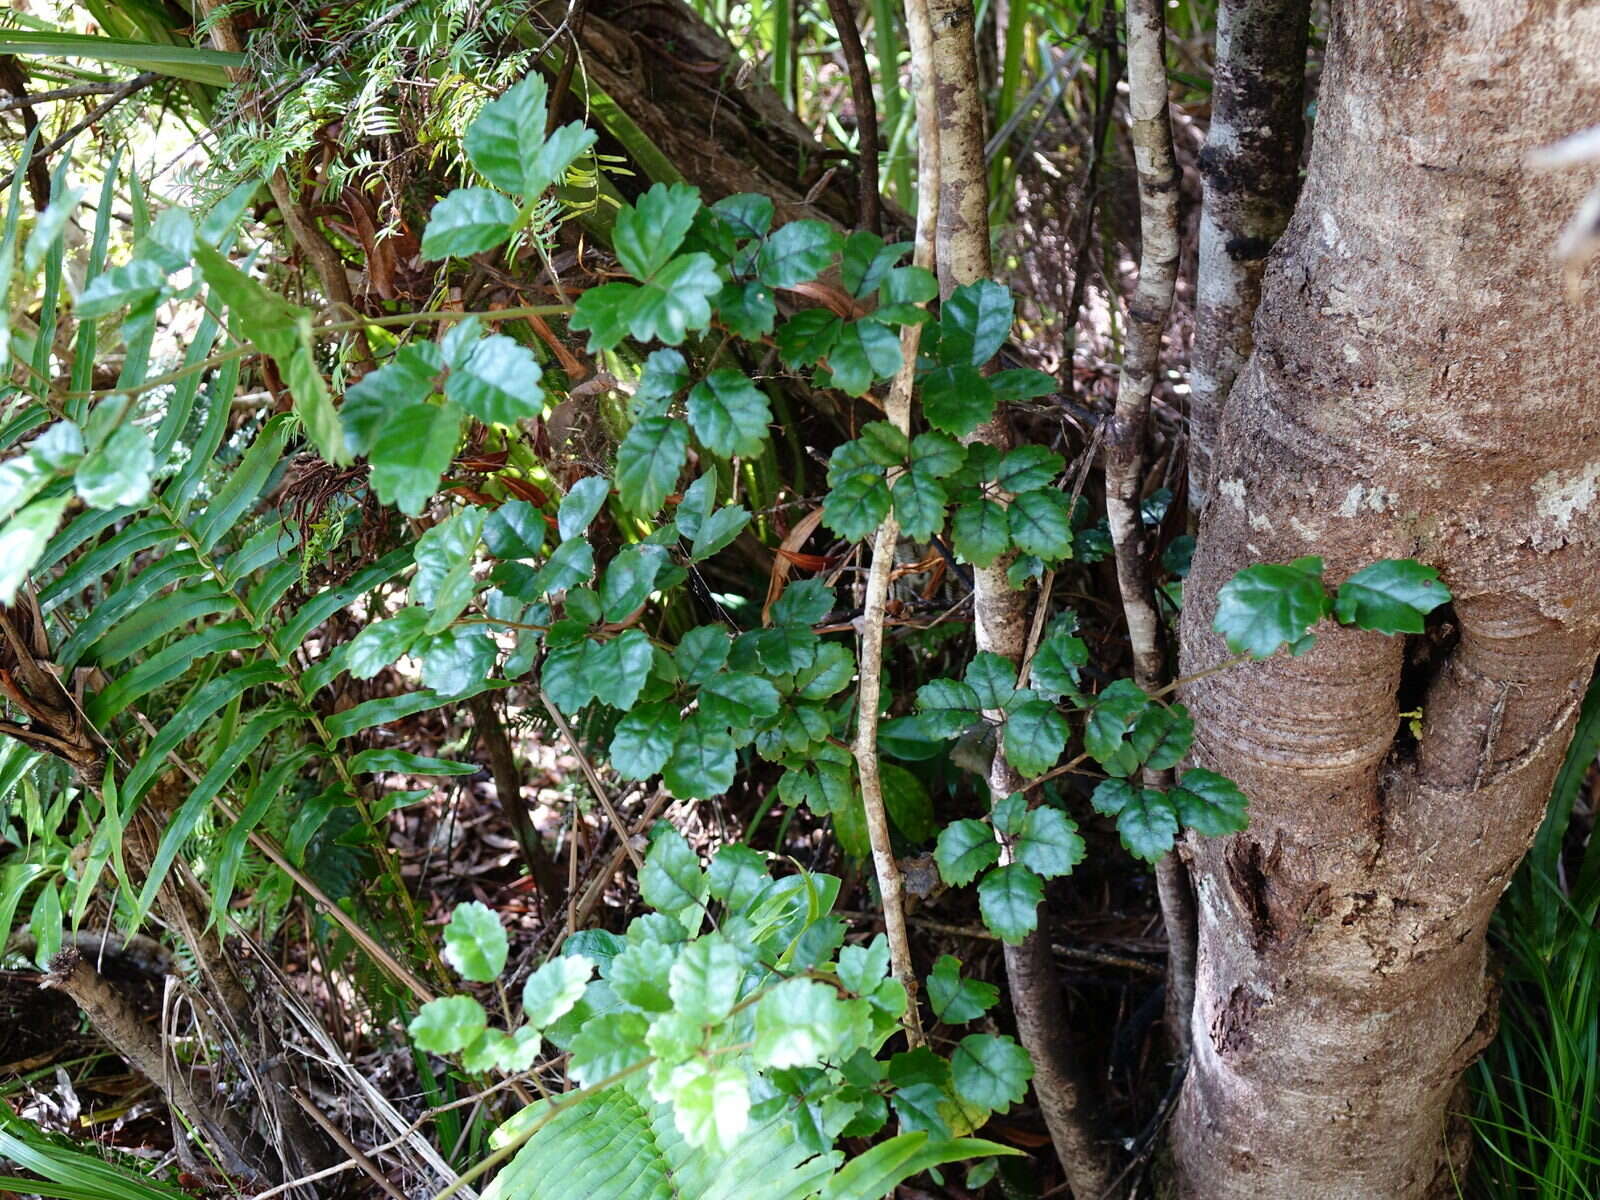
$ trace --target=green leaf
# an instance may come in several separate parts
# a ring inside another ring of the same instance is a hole
[[[1053,696],[1076,695],[1078,691],[1078,669],[1087,664],[1089,656],[1087,646],[1080,638],[1063,633],[1047,638],[1041,643],[1031,662],[1030,681],[1037,690]]]
[[[349,760],[348,769],[352,774],[371,773],[400,773],[419,776],[464,776],[478,773],[479,768],[473,764],[441,759],[390,748],[364,750]]]
[[[595,567],[592,545],[583,537],[579,536],[562,541],[536,574],[532,591],[538,596],[546,596],[571,589],[586,582],[593,576]]]
[[[1067,874],[1084,859],[1086,848],[1074,822],[1061,810],[1048,806],[1041,806],[1027,811],[1019,836],[1013,846],[1016,859],[1042,877],[1048,879]]]
[[[976,1020],[997,1003],[1000,990],[994,985],[978,980],[963,979],[960,974],[960,961],[947,953],[936,961],[933,971],[927,978],[927,991],[930,1005],[936,1019],[947,1024],[959,1024]]]
[[[452,257],[465,257],[497,247],[508,238],[518,216],[516,206],[505,196],[484,188],[471,187],[453,190],[434,206],[422,238],[421,253],[424,260],[431,261]]]
[[[64,495],[51,499],[40,500],[25,507],[0,529],[0,606],[14,603],[15,596],[56,530],[70,497]]]
[[[947,495],[939,482],[916,471],[904,473],[894,484],[892,490],[894,513],[903,533],[914,540],[927,540],[943,529]]]
[[[711,208],[730,228],[738,239],[763,237],[770,229],[774,216],[774,203],[768,196],[749,193],[741,193],[728,196],[714,203]]]
[[[543,547],[547,527],[543,513],[534,505],[524,500],[511,500],[503,503],[491,513],[485,521],[482,533],[484,542],[495,557],[504,560],[532,557]]]
[[[835,342],[826,353],[827,366],[832,378],[832,384],[852,396],[859,396],[866,392],[874,380],[890,378],[899,370],[902,360],[898,334],[888,328],[871,320],[860,320],[841,324]]]
[[[1035,700],[1021,703],[1010,713],[1004,725],[1003,742],[1007,763],[1028,779],[1042,775],[1053,767],[1059,759],[1070,734],[1070,729],[1064,716],[1050,703]]]
[[[764,1066],[783,1068],[816,1066],[826,1061],[849,1033],[853,1020],[849,1003],[842,1001],[833,988],[813,980],[789,979],[775,986],[762,997],[755,1007],[755,1043],[752,1053]]]
[[[1178,786],[1168,791],[1168,799],[1174,807],[1181,823],[1204,836],[1220,836],[1240,832],[1246,828],[1248,800],[1243,793],[1230,779],[1208,770],[1197,768],[1183,773]]]
[[[899,1183],[923,1172],[950,1162],[998,1154],[1016,1155],[1022,1153],[1010,1147],[979,1139],[934,1139],[926,1131],[919,1130],[900,1134],[876,1145],[854,1158],[827,1183],[818,1200],[877,1200],[893,1191]]]
[[[1384,634],[1419,634],[1425,631],[1425,615],[1452,598],[1448,589],[1440,580],[1436,569],[1408,559],[1378,561],[1356,573],[1339,586],[1334,607],[1335,614],[1341,623]]]
[[[997,862],[1000,855],[1000,847],[987,823],[971,819],[962,819],[949,824],[939,835],[933,856],[941,877],[947,885],[960,886],[970,883],[981,872]]]
[[[848,541],[860,541],[875,533],[891,509],[891,492],[883,476],[872,472],[860,472],[849,477],[828,491],[823,503],[823,521],[832,530]]]
[[[653,589],[657,576],[666,562],[667,553],[663,547],[647,544],[637,544],[620,551],[607,568],[601,586],[600,594],[605,620],[612,623],[622,622],[644,603]]]
[[[994,933],[1009,944],[1018,944],[1037,927],[1037,910],[1043,899],[1043,886],[1040,877],[1029,868],[1018,862],[995,869],[985,876],[978,886],[980,909],[985,925]]]
[[[451,370],[444,390],[449,399],[486,424],[515,425],[518,420],[540,416],[544,406],[544,393],[539,384],[543,369],[529,350],[506,335],[495,335],[476,342],[462,364]]]
[[[633,205],[625,205],[618,211],[612,236],[612,247],[624,268],[638,280],[647,280],[661,270],[679,249],[701,203],[697,189],[682,183],[672,184],[657,182]]]
[[[663,822],[658,824],[652,832],[651,844],[646,854],[644,867],[639,874],[640,893],[646,903],[658,911],[670,915],[699,907],[706,898],[709,882],[700,867],[699,859],[682,835]]]
[[[842,236],[824,222],[813,220],[798,220],[785,225],[770,236],[763,245],[757,259],[757,273],[761,281],[771,287],[790,288],[816,279],[830,263],[842,244]]]
[[[1026,444],[1007,453],[999,465],[994,481],[1005,491],[1015,494],[1038,490],[1048,487],[1062,472],[1064,465],[1062,457],[1040,445]]]
[[[408,1026],[408,1031],[418,1048],[430,1053],[445,1054],[458,1052],[470,1046],[486,1028],[487,1020],[483,1007],[472,997],[459,995],[435,999],[425,1004]]]
[[[731,1154],[748,1127],[750,1110],[749,1086],[743,1069],[735,1065],[694,1074],[673,1092],[675,1124],[687,1143],[696,1147],[712,1147]]]
[[[631,710],[648,680],[653,660],[654,651],[648,636],[638,629],[628,629],[587,655],[586,668],[593,672],[593,689],[596,700],[622,711]]]
[[[425,635],[412,648],[420,660],[423,684],[443,697],[462,695],[482,683],[493,668],[497,652],[495,644],[481,626],[453,626],[435,635]]]
[[[1137,788],[1125,778],[1109,778],[1098,783],[1091,796],[1091,802],[1095,810],[1105,816],[1115,817],[1126,807],[1137,799]]]
[[[759,676],[739,673],[718,674],[706,681],[699,693],[700,712],[709,720],[717,724],[739,728],[749,727],[755,719],[777,716],[781,701],[778,691],[771,682]]]
[[[1026,1051],[1010,1037],[986,1034],[973,1034],[962,1039],[951,1056],[952,1081],[957,1094],[964,1100],[981,1108],[1003,1113],[1014,1103],[1020,1102],[1026,1093],[1027,1085],[1033,1074],[1033,1066]]]
[[[689,944],[679,955],[669,974],[669,992],[677,1012],[690,1021],[704,1025],[716,1024],[726,1018],[737,1000],[744,969],[739,949],[719,933],[711,932]]]
[[[1187,754],[1193,740],[1194,724],[1183,705],[1175,704],[1168,707],[1153,705],[1139,717],[1129,735],[1129,741],[1142,763],[1153,770],[1165,770],[1174,766]]]
[[[638,286],[613,282],[585,291],[576,304],[569,326],[576,331],[590,330],[588,348],[591,353],[614,348],[628,335],[641,342],[657,339],[674,346],[682,342],[688,331],[706,328],[711,318],[710,299],[721,291],[722,283],[712,259],[704,253],[691,253],[674,259],[650,280]]]
[[[532,72],[482,109],[466,131],[463,144],[474,166],[491,182],[503,190],[535,199],[553,183],[560,181],[571,162],[595,140],[595,134],[575,122],[560,128],[547,139],[546,83],[537,72]]]
[[[542,1030],[566,1015],[583,997],[596,965],[593,960],[581,954],[569,954],[550,959],[529,976],[522,991],[523,1010],[530,1025]]]
[[[642,516],[655,515],[674,488],[687,456],[688,430],[682,422],[663,417],[640,420],[629,431],[618,449],[616,481],[623,504],[631,511]]]
[[[644,1041],[649,1026],[644,1016],[636,1012],[614,1011],[600,1014],[586,1021],[570,1046],[569,1075],[582,1086],[594,1085],[635,1065],[650,1057]]]
[[[680,720],[677,705],[669,701],[660,701],[638,707],[627,713],[618,723],[610,745],[611,765],[623,779],[644,780],[659,772],[670,756]]]
[[[340,412],[345,450],[352,456],[367,456],[383,424],[394,414],[427,399],[437,390],[435,383],[443,365],[438,347],[430,343],[403,345],[388,363],[363,377],[346,390]]]
[[[1265,659],[1283,645],[1298,642],[1334,607],[1321,579],[1322,559],[1308,556],[1288,565],[1262,564],[1243,569],[1220,588],[1213,629],[1224,636],[1231,652]]]
[[[848,294],[855,299],[863,298],[880,286],[890,269],[905,253],[905,243],[886,248],[881,237],[864,229],[852,233],[845,238],[841,253],[841,280]]]
[[[1048,560],[1064,559],[1072,556],[1073,541],[1067,500],[1061,493],[1052,489],[1026,492],[1014,498],[1008,510],[1008,521],[1012,542],[1024,552]]]
[[[720,795],[732,786],[737,760],[736,745],[727,730],[697,717],[684,722],[679,729],[671,755],[662,770],[662,778],[669,791],[680,798],[705,799]]]
[[[444,958],[464,979],[474,982],[491,982],[498,979],[505,966],[509,948],[506,932],[497,914],[478,901],[457,904],[444,931]]]
[[[79,496],[92,508],[107,509],[143,503],[149,496],[152,476],[156,466],[153,450],[144,431],[136,425],[128,424],[117,429],[102,446],[89,452],[76,469],[74,483]]]
[[[823,700],[837,694],[849,684],[855,673],[856,666],[854,655],[848,647],[836,642],[826,642],[818,647],[815,659],[810,665],[795,674],[794,681],[796,692],[805,700]]]
[[[1006,708],[1012,701],[1015,691],[1017,672],[1015,666],[1007,659],[990,651],[979,651],[970,661],[965,672],[965,682],[974,690],[980,709],[992,711]]]
[[[675,651],[675,659],[680,676],[686,683],[701,684],[711,678],[727,661],[730,645],[727,632],[719,626],[707,625],[690,630],[681,638]]]
[[[973,503],[963,504],[956,509],[952,525],[952,534],[955,551],[966,561],[980,568],[992,566],[1010,547],[1009,523],[1005,509],[993,500],[984,499]]]
[[[414,404],[392,415],[379,431],[369,453],[370,481],[381,503],[394,505],[407,516],[418,516],[438,489],[440,479],[453,460],[460,432],[460,410],[453,405]]]
[[[869,995],[886,976],[890,967],[890,954],[887,938],[881,933],[876,935],[867,946],[845,946],[840,949],[838,957],[839,966],[838,973],[840,981],[846,989],[859,995]]]
[[[1013,320],[1013,302],[1010,290],[993,280],[983,279],[956,289],[941,307],[937,356],[942,364],[980,367],[992,359],[1009,336]]]
[[[414,552],[417,569],[410,586],[411,598],[414,604],[429,610],[429,619],[424,631],[434,635],[452,623],[471,601],[476,589],[472,571],[486,516],[485,509],[473,507],[459,511],[448,519],[428,529],[417,542]]]
[[[727,505],[713,511],[693,537],[690,555],[692,561],[701,562],[711,557],[732,543],[750,522],[751,514],[743,505]]]
[[[1027,799],[1022,792],[1014,792],[993,802],[990,813],[991,820],[996,830],[1007,835],[1020,835],[1028,809]]]
[[[687,403],[688,420],[699,440],[711,451],[723,457],[738,455],[752,456],[760,454],[766,442],[771,415],[767,398],[741,371],[723,369],[713,371],[691,389]]]
[[[931,478],[946,478],[960,470],[967,461],[967,449],[958,442],[944,434],[928,431],[918,435],[912,440],[910,448],[910,467],[915,473]]]
[[[668,974],[676,957],[676,949],[661,942],[643,941],[634,944],[611,960],[605,976],[619,998],[626,1003],[651,1012],[665,1012],[673,1008],[668,987]]]
[[[771,616],[776,625],[795,624],[809,626],[822,622],[833,609],[835,598],[833,590],[822,579],[812,578],[792,583],[772,605]]]
[[[1171,850],[1178,831],[1178,820],[1169,797],[1156,789],[1142,788],[1122,808],[1118,815],[1118,828],[1124,846],[1137,857],[1153,864]]]
[[[639,381],[629,405],[630,411],[636,419],[664,416],[673,399],[690,383],[687,364],[682,354],[674,349],[662,348],[653,352],[646,358]]]
[[[995,406],[995,399],[990,382],[973,366],[942,366],[922,375],[921,384],[924,417],[936,428],[957,437],[969,435],[992,416]]]
[[[575,482],[559,505],[557,519],[559,536],[564,541],[584,534],[602,508],[611,490],[610,481],[602,476],[589,476]]]
[[[825,357],[836,343],[843,327],[843,321],[824,308],[803,310],[777,328],[773,338],[783,362],[792,369],[817,363]]]
[[[748,341],[757,341],[772,333],[776,318],[776,304],[771,290],[759,281],[725,284],[715,300],[716,317],[733,333]]]
[[[885,806],[896,829],[910,841],[921,843],[933,838],[939,827],[933,816],[932,800],[921,780],[909,770],[891,763],[880,763],[880,775]]]

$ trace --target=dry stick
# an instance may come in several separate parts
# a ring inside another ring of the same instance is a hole
[[[1161,336],[1171,311],[1179,256],[1178,199],[1179,174],[1173,150],[1165,60],[1165,21],[1161,0],[1126,0],[1127,54],[1131,127],[1140,202],[1141,254],[1137,287],[1129,303],[1123,359],[1105,454],[1106,505],[1121,597],[1133,655],[1135,683],[1152,692],[1167,682],[1147,541],[1140,510],[1150,400],[1160,363]],[[1187,869],[1174,849],[1156,864],[1158,894],[1168,937],[1168,975],[1164,1016],[1169,1041],[1177,1059],[1188,1053],[1195,981],[1196,913]],[[1145,770],[1144,783],[1157,789],[1171,784],[1171,771]]]
[[[929,31],[921,45],[922,70],[935,91],[939,178],[937,269],[941,297],[991,274],[982,93],[976,70],[973,9],[970,0],[907,0],[907,16],[914,67],[919,59],[918,23]],[[1078,1195],[1099,1196],[1111,1178],[1110,1146],[1098,1133],[1091,1118],[1090,1091],[1070,1047],[1066,1017],[1046,934],[1036,928],[1019,946],[1006,945],[1004,955],[1019,1037],[1034,1063],[1034,1090],[1063,1169]],[[974,628],[978,647],[1020,664],[1026,651],[1029,609],[1026,593],[1010,588],[1004,559],[989,568],[974,568]],[[1020,780],[997,750],[989,779],[992,800],[1018,790]],[[1003,409],[968,438],[1006,449],[1012,440]],[[1003,714],[991,713],[989,718],[1003,722]]]
[[[379,1169],[375,1163],[352,1142],[348,1136],[296,1087],[291,1089],[291,1096],[303,1110],[339,1147],[342,1151],[388,1195],[398,1200],[408,1200],[405,1194],[397,1189]]]
[[[572,750],[590,787],[606,814],[636,870],[643,870],[643,860],[631,844],[626,824],[622,821],[611,801],[603,783],[588,758],[566,718],[544,693],[539,691],[541,702]]]
[[[858,227],[876,233],[881,232],[881,205],[878,168],[879,140],[878,120],[873,85],[851,0],[828,0],[829,11],[839,36],[841,50],[847,66],[858,133]]]
[[[491,695],[482,692],[468,701],[476,722],[478,735],[488,755],[499,802],[511,825],[526,865],[536,885],[541,914],[551,912],[561,904],[562,889],[556,864],[533,822],[521,794],[522,777],[513,749]]]
[[[135,93],[160,78],[157,72],[145,72],[130,79],[111,91],[107,99],[49,144],[36,150],[30,162],[42,161],[66,146],[81,133],[105,116],[120,103]],[[0,194],[10,186],[11,177],[0,178]],[[33,103],[32,99],[28,98],[26,103]]]

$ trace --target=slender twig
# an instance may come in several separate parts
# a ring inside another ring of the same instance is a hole
[[[490,693],[480,693],[469,701],[480,740],[488,756],[499,803],[509,822],[537,891],[541,914],[560,905],[562,891],[555,862],[533,822],[521,794],[522,779],[513,748]]]
[[[1166,683],[1166,659],[1162,652],[1148,541],[1141,513],[1149,407],[1160,364],[1161,337],[1172,307],[1179,255],[1178,172],[1172,140],[1165,61],[1165,15],[1160,0],[1126,0],[1129,101],[1140,205],[1141,255],[1137,287],[1130,302],[1118,392],[1110,424],[1105,463],[1106,503],[1120,592],[1133,658],[1135,683],[1151,692]],[[1188,1053],[1195,982],[1196,913],[1187,867],[1173,848],[1156,863],[1157,892],[1169,942],[1165,1022],[1169,1042],[1179,1058]],[[1157,789],[1170,785],[1172,771],[1147,769],[1142,773],[1145,785]]]
[[[627,828],[614,806],[605,787],[566,718],[541,690],[539,699],[569,745],[593,793],[600,804],[636,870],[643,870],[643,860],[631,843]]]
[[[0,101],[0,111],[8,111],[34,105],[90,96],[114,93],[124,86],[125,81],[114,83],[81,85],[22,95],[12,99]]]
[[[29,161],[45,159],[69,144],[80,134],[97,122],[130,96],[159,79],[159,74],[155,72],[144,72],[128,80],[108,94],[107,99],[49,144],[36,150]],[[0,194],[9,188],[12,176],[0,177]]]
[[[850,0],[828,0],[828,8],[839,37],[841,51],[847,65],[858,135],[858,178],[859,194],[857,220],[860,228],[876,233],[881,232],[881,206],[878,165],[879,145],[879,127],[873,85],[863,45]]]
[[[291,1096],[303,1110],[339,1147],[365,1173],[388,1195],[398,1200],[408,1200],[405,1194],[397,1189],[378,1168],[376,1164],[352,1142],[348,1136],[296,1087],[291,1089]]]

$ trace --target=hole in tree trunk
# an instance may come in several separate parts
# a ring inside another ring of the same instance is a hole
[[[1407,756],[1415,752],[1426,695],[1433,678],[1448,660],[1459,640],[1459,627],[1451,603],[1436,608],[1426,619],[1424,633],[1406,637],[1402,671],[1397,697],[1400,719],[1395,741],[1395,753]]]

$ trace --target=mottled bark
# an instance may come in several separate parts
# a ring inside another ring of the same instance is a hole
[[[973,9],[970,0],[911,0],[907,7],[926,13],[939,150],[936,260],[941,298],[947,298],[956,288],[991,276],[983,102],[976,65]],[[1099,1135],[1087,1085],[1073,1059],[1059,986],[1048,951],[1048,930],[1037,930],[1017,946],[1004,947],[1008,981],[1019,1037],[1035,1064],[1034,1091],[1073,1194],[1096,1198],[1109,1189],[1112,1179],[1110,1148]],[[997,653],[1020,665],[1027,652],[1030,604],[1027,592],[1010,587],[1005,572],[1009,557],[987,568],[973,568],[974,633],[978,649]],[[967,439],[1009,449],[1014,438],[1003,406]],[[989,780],[992,797],[999,799],[1017,790],[1021,782],[997,748]],[[914,59],[919,41],[913,28],[912,47]],[[988,713],[990,719],[1003,720],[1002,713]]]
[[[1600,8],[1546,3],[1404,1],[1335,7],[1312,163],[1294,218],[1267,271],[1252,357],[1224,409],[1213,488],[1185,598],[1183,668],[1190,673],[1227,657],[1210,627],[1219,585],[1249,562],[1322,554],[1332,583],[1377,558],[1408,555],[1438,565],[1455,598],[1432,665],[1397,638],[1322,627],[1313,651],[1210,675],[1185,692],[1198,724],[1195,759],[1234,778],[1252,799],[1248,832],[1195,847],[1200,926],[1194,1050],[1173,1133],[1180,1194],[1206,1200],[1268,1196],[1409,1198],[1453,1195],[1448,1102],[1462,1072],[1492,1035],[1494,1020],[1484,934],[1491,911],[1537,828],[1600,640],[1600,416],[1591,393],[1600,314],[1565,303],[1549,249],[1587,181],[1527,171],[1526,155],[1600,110]],[[1412,742],[1397,714],[1400,687],[1424,696],[1421,738]]]
[[[1137,288],[1129,302],[1118,391],[1106,441],[1105,476],[1108,523],[1113,543],[1118,582],[1133,657],[1135,682],[1150,692],[1166,682],[1159,618],[1154,599],[1149,547],[1140,512],[1149,403],[1160,366],[1161,339],[1172,307],[1179,257],[1178,195],[1179,173],[1173,148],[1165,64],[1165,19],[1160,0],[1128,0],[1126,7],[1130,126],[1140,201],[1141,248]],[[1170,1044],[1179,1057],[1187,1052],[1189,1015],[1193,996],[1194,925],[1192,897],[1185,867],[1175,853],[1167,854],[1157,868],[1158,889],[1168,941],[1165,1022]],[[1170,772],[1146,771],[1146,785],[1162,789],[1170,783]]]
[[[1251,333],[1266,257],[1288,222],[1297,191],[1304,129],[1304,82],[1309,22],[1309,0],[1221,0],[1218,6],[1210,129],[1198,162],[1203,181],[1195,323],[1191,365],[1189,479],[1191,508],[1198,513],[1208,493],[1211,460],[1221,408],[1251,350]]]

